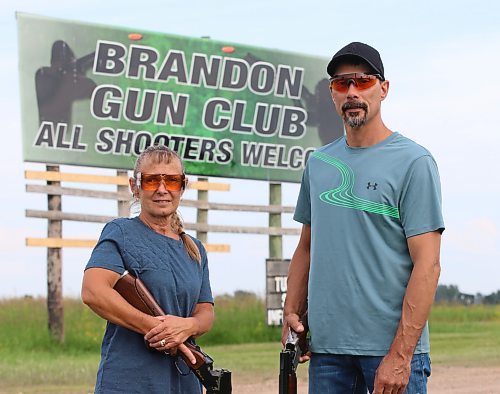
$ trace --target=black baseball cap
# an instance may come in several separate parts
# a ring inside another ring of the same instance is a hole
[[[337,65],[344,59],[350,57],[357,57],[366,62],[376,73],[381,75],[382,79],[385,80],[384,73],[384,67],[379,52],[374,48],[366,44],[359,42],[352,42],[341,49],[333,56],[327,67],[327,73],[331,76],[333,76]]]

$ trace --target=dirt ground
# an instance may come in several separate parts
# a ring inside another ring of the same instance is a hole
[[[434,365],[432,370],[432,374],[428,384],[428,394],[500,394],[500,367],[491,368],[438,366]],[[277,381],[268,381],[256,383],[242,382],[235,381],[233,384],[233,393],[238,394],[277,394],[278,390]],[[307,393],[307,382],[299,379],[298,390],[298,394]]]
[[[431,378],[429,380],[429,393],[448,394],[500,394],[500,367],[493,368],[461,367],[433,366]]]

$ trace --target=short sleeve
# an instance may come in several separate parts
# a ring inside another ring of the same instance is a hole
[[[311,201],[310,196],[309,173],[309,165],[307,165],[302,176],[301,186],[300,189],[294,214],[293,218],[294,220],[303,224],[311,224]]]
[[[202,258],[201,264],[202,274],[202,280],[199,298],[198,299],[198,303],[214,303],[211,288],[209,276],[208,258],[207,257],[206,251],[200,241],[198,244]]]
[[[400,212],[402,225],[407,238],[416,235],[434,231],[444,231],[444,222],[442,214],[442,202],[440,180],[437,166],[431,155],[425,155],[415,160],[410,167],[405,178],[400,203]]]
[[[121,228],[116,224],[110,221],[103,229],[97,244],[93,250],[85,269],[94,268],[104,268],[115,272],[121,274],[126,270],[122,254],[124,250],[124,236]]]

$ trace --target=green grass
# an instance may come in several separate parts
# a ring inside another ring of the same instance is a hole
[[[500,366],[500,306],[456,306],[438,305],[433,308],[429,322],[431,343],[431,354],[433,362],[450,365],[475,366]]]
[[[46,299],[0,299],[0,393],[84,393],[92,391],[99,359],[100,345],[106,322],[96,315],[79,300],[64,299],[64,308],[65,340],[63,344],[57,343],[50,337],[47,326],[47,314]],[[241,381],[251,381],[257,375],[274,379],[278,367],[280,327],[266,327],[265,322],[265,309],[263,301],[254,295],[243,293],[237,296],[221,296],[216,299],[216,320],[210,333],[201,338],[198,342],[215,360],[215,367],[230,368]]]
[[[99,351],[105,323],[78,300],[65,299],[65,341],[62,345],[53,341],[48,333],[46,299],[0,299],[0,393],[85,393],[92,392],[99,359]],[[199,344],[215,359],[215,367],[229,368],[233,373],[233,380],[242,383],[277,379],[280,344],[280,328],[265,326],[265,306],[262,300],[250,293],[236,296],[225,296],[216,298],[216,321],[212,331],[200,339]],[[433,308],[430,320],[431,342],[431,355],[434,364],[469,366],[500,366],[500,306],[468,306],[438,305]],[[307,367],[299,369],[299,376],[306,377]]]
[[[82,353],[78,355],[56,354],[54,352],[33,351],[21,353],[12,352],[4,357],[3,354],[0,363],[0,393],[70,393],[76,393],[93,392],[97,367],[99,360],[99,354]]]
[[[458,323],[458,324],[474,322],[493,322],[500,323],[500,306],[490,305],[475,305],[471,306],[455,305],[439,304],[433,306],[430,319],[433,323]]]
[[[215,303],[215,322],[211,331],[198,339],[199,346],[226,344],[237,344],[271,342],[279,342],[281,337],[281,327],[270,327],[266,325],[266,309],[263,301],[255,295],[250,293],[237,296],[221,296],[216,298]]]
[[[65,342],[61,344],[54,342],[48,332],[46,299],[38,299],[25,298],[19,299],[0,300],[0,354],[6,353],[45,352],[51,354],[64,354],[68,355],[99,351],[103,331],[106,323],[77,299],[64,299],[64,308]]]

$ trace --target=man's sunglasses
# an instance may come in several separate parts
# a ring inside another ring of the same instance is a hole
[[[157,190],[162,182],[164,185],[166,190],[171,191],[179,191],[185,188],[186,178],[184,174],[178,174],[173,175],[165,174],[146,174],[139,172],[136,177],[136,181],[137,187],[144,190],[151,191]]]
[[[330,80],[330,88],[338,92],[343,93],[347,92],[351,83],[353,83],[358,90],[364,90],[370,88],[376,84],[377,79],[384,81],[380,74],[377,74],[351,73],[337,76],[333,76]]]

